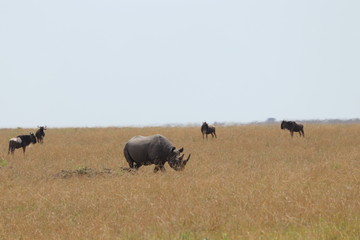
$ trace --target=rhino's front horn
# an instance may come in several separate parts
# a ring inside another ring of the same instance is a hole
[[[185,161],[184,159],[184,163],[187,163],[191,156],[191,155],[190,153],[188,157]]]

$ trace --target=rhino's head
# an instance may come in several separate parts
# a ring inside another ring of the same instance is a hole
[[[182,171],[190,158],[191,154],[190,153],[188,157],[185,161],[183,158],[184,158],[184,154],[181,155],[184,149],[182,148],[181,148],[177,150],[174,146],[171,150],[168,160],[170,167],[177,171]]]

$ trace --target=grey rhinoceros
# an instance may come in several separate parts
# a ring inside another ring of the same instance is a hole
[[[165,171],[164,164],[168,161],[169,166],[175,170],[179,171],[183,170],[190,158],[191,153],[186,160],[183,160],[184,154],[180,156],[184,149],[183,148],[177,149],[172,144],[168,139],[161,135],[157,134],[158,135],[146,136],[136,136],[130,139],[126,144],[124,148],[124,155],[130,167],[130,168],[137,169],[143,165],[148,165],[155,164],[154,172],[156,173],[158,170]]]

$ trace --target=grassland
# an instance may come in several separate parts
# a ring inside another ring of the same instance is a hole
[[[258,126],[217,127],[217,139],[202,140],[199,128],[87,128],[47,129],[44,144],[37,144],[27,148],[25,157],[19,149],[14,156],[7,155],[8,139],[19,134],[27,134],[30,129],[0,129],[0,239],[199,239],[360,239],[360,125],[307,125],[305,127],[305,138],[300,138],[296,133],[292,139],[288,131],[281,131],[279,125]],[[134,135],[149,135],[159,133],[167,137],[178,147],[184,146],[186,152],[193,155],[184,172],[176,172],[166,164],[166,173],[152,174],[153,166],[143,167],[134,174],[121,170],[128,166],[122,153],[124,143]],[[57,175],[61,170],[80,171],[88,168],[101,172],[104,168],[111,169],[111,174],[79,175],[63,178]]]

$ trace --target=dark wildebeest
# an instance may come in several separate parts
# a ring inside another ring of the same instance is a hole
[[[14,154],[15,149],[22,148],[23,148],[23,152],[25,155],[25,150],[27,146],[31,144],[31,143],[36,144],[37,141],[35,135],[32,133],[29,134],[31,135],[20,135],[14,138],[11,138],[9,141],[9,148],[8,153]]]
[[[38,126],[39,129],[36,131],[35,135],[37,139],[37,140],[39,143],[43,143],[43,138],[45,137],[45,133],[44,130],[46,130],[46,125],[45,127],[43,126]]]
[[[213,139],[214,136],[217,138],[215,131],[215,127],[211,125],[209,125],[205,122],[204,121],[201,127],[201,130],[203,138],[204,140],[204,135],[205,133],[207,139],[207,135],[210,134],[211,134]]]
[[[294,132],[299,132],[300,136],[303,136],[304,138],[304,134],[303,125],[301,124],[297,124],[296,122],[292,121],[282,121],[281,124],[281,129],[287,129],[291,132],[290,133],[292,137]]]
[[[136,136],[130,139],[126,144],[124,148],[124,155],[130,167],[137,170],[139,168],[143,165],[148,165],[155,164],[154,172],[155,174],[158,170],[165,171],[164,164],[167,162],[173,170],[179,171],[183,170],[185,166],[190,158],[191,153],[186,160],[183,160],[184,154],[180,156],[184,148],[176,149],[168,139],[161,135],[157,134],[158,135],[146,136]]]

